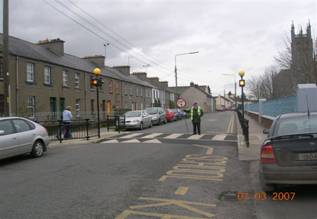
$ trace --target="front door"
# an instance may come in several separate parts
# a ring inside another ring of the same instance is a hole
[[[62,116],[62,112],[64,111],[65,107],[65,98],[61,97],[60,100],[60,106],[61,118]]]
[[[111,100],[108,100],[107,103],[107,114],[110,115],[112,114],[112,105]]]

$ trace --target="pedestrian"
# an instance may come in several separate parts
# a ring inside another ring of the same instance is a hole
[[[64,127],[64,139],[68,139],[72,138],[71,127],[72,118],[71,107],[69,106],[67,106],[65,110],[64,110],[62,115],[63,117],[62,119]]]
[[[200,125],[201,123],[201,118],[203,115],[203,111],[200,106],[199,107],[197,102],[194,102],[193,106],[191,108],[189,114],[190,112],[190,119],[192,120],[193,128],[193,133],[194,135],[198,133],[199,136],[201,133]]]

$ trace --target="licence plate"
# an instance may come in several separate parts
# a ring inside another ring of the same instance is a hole
[[[302,154],[298,154],[298,160],[317,160],[317,153],[300,153]]]

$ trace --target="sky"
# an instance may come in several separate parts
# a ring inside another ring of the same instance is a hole
[[[223,94],[224,90],[233,92],[234,79],[238,80],[238,73],[242,68],[246,73],[246,79],[263,73],[266,68],[275,64],[274,58],[285,46],[283,42],[290,34],[290,27],[293,20],[297,32],[302,25],[305,31],[309,19],[312,26],[313,35],[316,39],[317,5],[316,0],[168,0],[10,0],[10,35],[29,41],[34,42],[45,39],[59,38],[65,41],[65,52],[81,57],[92,55],[106,55],[106,64],[110,66],[130,64],[132,71],[146,71],[150,77],[159,77],[161,81],[168,81],[170,86],[175,86],[174,69],[175,54],[199,51],[198,54],[177,56],[178,86],[187,86],[192,82],[201,85],[209,85],[213,95]],[[104,43],[111,43],[105,49]]]

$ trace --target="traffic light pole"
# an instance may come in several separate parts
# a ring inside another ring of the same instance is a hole
[[[244,90],[242,86],[241,88],[241,97],[242,111],[242,116],[244,122]]]
[[[98,138],[100,138],[100,116],[99,109],[100,111],[99,106],[100,108],[99,103],[99,86],[96,86],[97,101],[97,124],[98,134]]]

